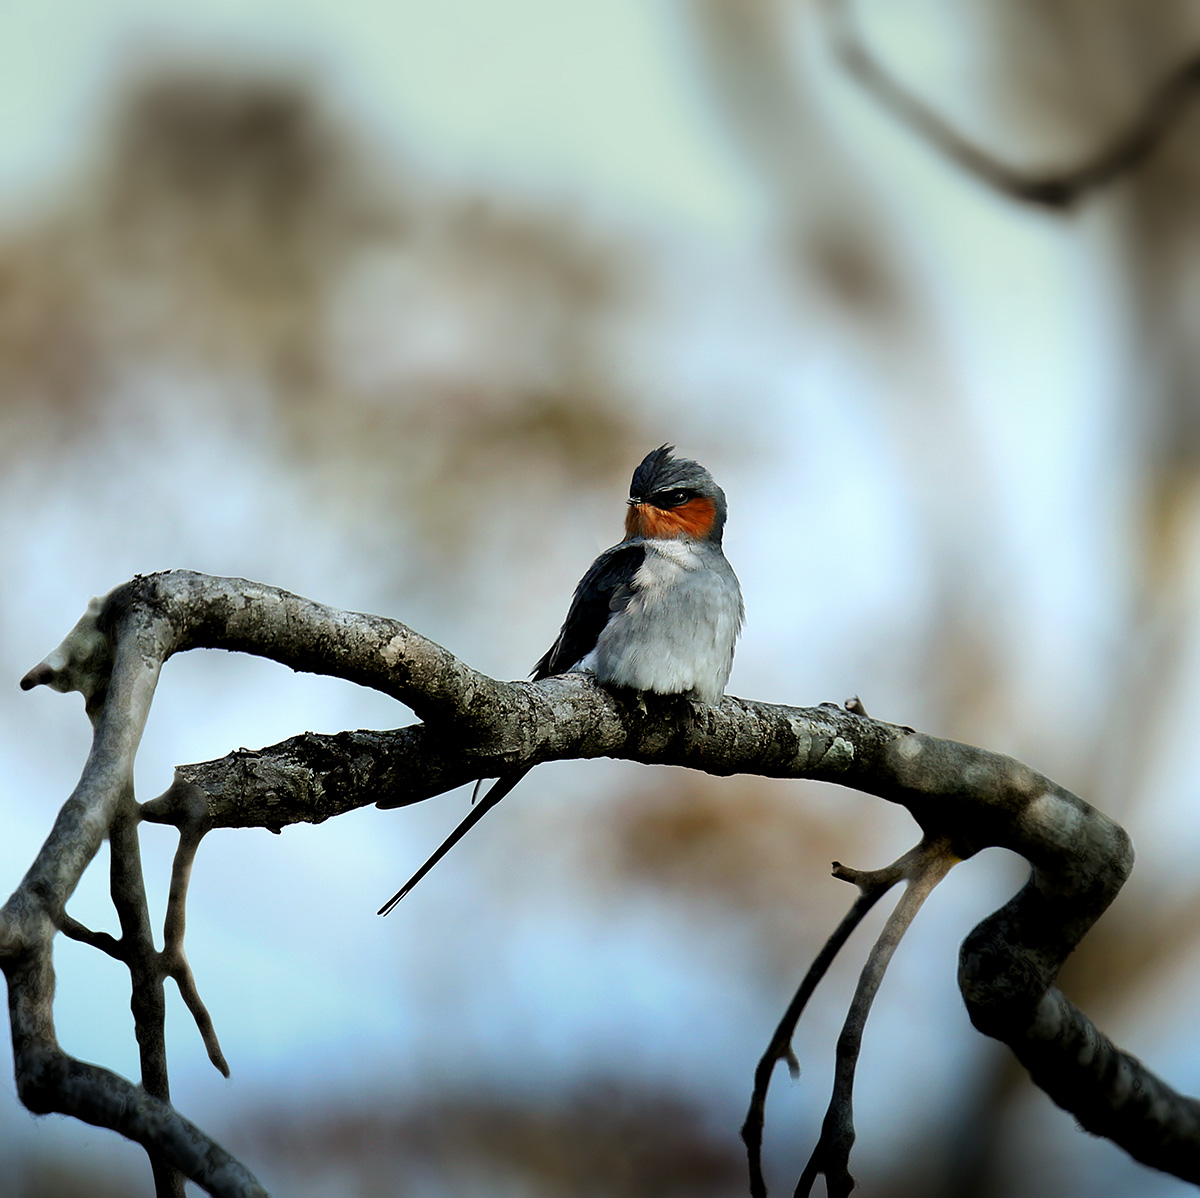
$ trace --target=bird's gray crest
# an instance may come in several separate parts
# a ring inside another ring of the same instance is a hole
[[[720,500],[724,506],[724,495],[709,472],[694,460],[673,457],[674,445],[665,444],[647,454],[634,472],[630,489],[630,499],[645,500],[659,491],[682,488],[693,490],[698,494]]]

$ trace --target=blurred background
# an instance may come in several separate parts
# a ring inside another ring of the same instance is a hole
[[[176,567],[262,579],[331,604],[399,617],[492,675],[521,678],[555,635],[576,579],[619,534],[629,473],[647,450],[669,440],[710,467],[731,499],[726,549],[742,580],[748,615],[730,691],[804,706],[860,694],[871,714],[1018,756],[1124,822],[1139,852],[1133,879],[1064,975],[1064,988],[1115,1038],[1185,1092],[1200,1093],[1194,1012],[1200,957],[1194,728],[1200,715],[1196,590],[1200,587],[1200,117],[1189,115],[1141,168],[1061,215],[1006,200],[907,129],[845,74],[814,0],[443,0],[217,0],[188,8],[138,0],[11,0],[0,9],[0,588],[0,875],[15,887],[79,774],[90,734],[78,697],[15,688],[96,595],[140,572]],[[721,1196],[746,1192],[739,1130],[756,1062],[807,963],[854,895],[828,865],[882,866],[917,839],[907,813],[838,789],[594,762],[541,767],[385,922],[373,913],[467,809],[466,790],[402,811],[363,810],[320,827],[209,835],[191,885],[188,951],[234,1075],[214,1072],[176,994],[168,1015],[174,1101],[281,1195]],[[995,851],[960,866],[934,895],[892,964],[865,1039],[856,1104],[860,1192],[883,1196],[1173,1195],[1186,1190],[1080,1132],[965,1017],[954,980],[958,942],[1025,879],[1023,863]],[[1073,166],[1107,145],[1200,37],[1196,6],[1112,0],[862,0],[862,33],[889,71],[1002,161],[1032,170]],[[381,696],[234,655],[188,654],[166,668],[138,762],[139,797],[165,790],[174,766],[313,730],[397,726],[413,717]],[[19,1198],[151,1193],[142,1150],[73,1121],[26,1114],[8,1083],[0,1096],[0,1174]],[[833,1041],[876,921],[853,941],[799,1028],[800,1081],[779,1073],[767,1111],[766,1164],[773,1192],[792,1192],[828,1102]],[[57,1026],[68,1051],[137,1077],[126,976],[111,960],[59,937]],[[112,931],[103,854],[72,901],[73,915]],[[162,913],[174,834],[145,828],[150,899]]]

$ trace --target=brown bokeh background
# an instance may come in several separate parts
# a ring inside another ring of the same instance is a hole
[[[1197,654],[1200,117],[1187,116],[1144,165],[1064,214],[1031,209],[996,194],[866,96],[838,65],[817,3],[699,0],[657,5],[458,5],[222,6],[184,21],[132,0],[106,13],[58,0],[51,34],[20,4],[0,18],[26,74],[0,91],[0,110],[57,148],[23,158],[0,138],[0,673],[14,681],[63,636],[90,596],[142,571],[176,566],[259,578],[334,604],[397,615],[492,674],[519,677],[553,637],[578,574],[619,533],[624,486],[642,453],[669,439],[710,466],[731,497],[727,549],[747,592],[748,622],[730,689],[803,706],[860,693],[872,714],[1020,756],[1126,823],[1140,855],[1133,880],[1069,966],[1063,987],[1110,1032],[1188,1093],[1200,1091],[1194,1036],[1199,828],[1191,750],[1200,701]],[[835,789],[594,762],[540,769],[386,922],[371,913],[463,811],[461,793],[403,812],[364,811],[317,829],[211,835],[198,860],[189,920],[190,955],[234,1071],[229,1084],[212,1075],[179,1003],[170,1012],[174,1099],[281,1195],[739,1195],[745,1187],[738,1132],[754,1064],[805,965],[851,898],[828,864],[882,865],[916,838],[904,813]],[[1075,1129],[965,1018],[953,985],[958,941],[1024,878],[1020,863],[995,854],[961,865],[930,902],[883,985],[860,1065],[856,1169],[864,1194],[992,1198],[1185,1192]],[[1108,142],[1200,36],[1192,8],[1114,0],[947,3],[861,4],[863,34],[895,75],[1003,161],[1037,170],[1075,164]],[[138,764],[142,798],[164,789],[172,766],[313,729],[393,725],[410,717],[379,697],[221,654],[169,665]],[[15,885],[82,765],[88,729],[75,699],[0,694],[4,875]],[[0,1107],[0,1168],[21,1198],[150,1192],[139,1151],[75,1123],[26,1116],[9,1090]],[[801,1081],[780,1075],[766,1118],[771,1187],[790,1193],[828,1100],[830,1053],[866,941],[853,943],[800,1029]],[[121,973],[74,944],[60,945],[59,1033],[68,1050],[132,1074],[136,1061]],[[79,919],[109,927],[101,859],[72,903]],[[147,881],[162,909],[171,842],[148,828]],[[76,97],[56,126],[28,96]]]

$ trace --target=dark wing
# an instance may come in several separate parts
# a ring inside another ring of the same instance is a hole
[[[644,561],[645,551],[643,542],[622,542],[598,557],[577,587],[565,622],[555,643],[534,668],[533,679],[540,679],[565,671],[590,652],[613,612],[623,610],[631,598],[633,578]],[[531,767],[526,767],[501,777],[410,880],[380,908],[378,914],[387,915],[458,841],[467,831],[516,786]]]
[[[556,641],[535,666],[531,678],[538,680],[567,671],[594,648],[601,633],[613,613],[625,609],[632,595],[632,582],[645,557],[645,545],[640,541],[620,543],[601,554],[592,565],[576,588],[566,619]]]

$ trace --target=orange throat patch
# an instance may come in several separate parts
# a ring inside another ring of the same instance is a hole
[[[687,536],[697,539],[705,539],[712,531],[716,516],[716,504],[712,499],[696,497],[674,508],[664,510],[649,504],[638,504],[630,507],[626,516],[625,527],[627,537],[639,536],[650,539],[670,539]]]

